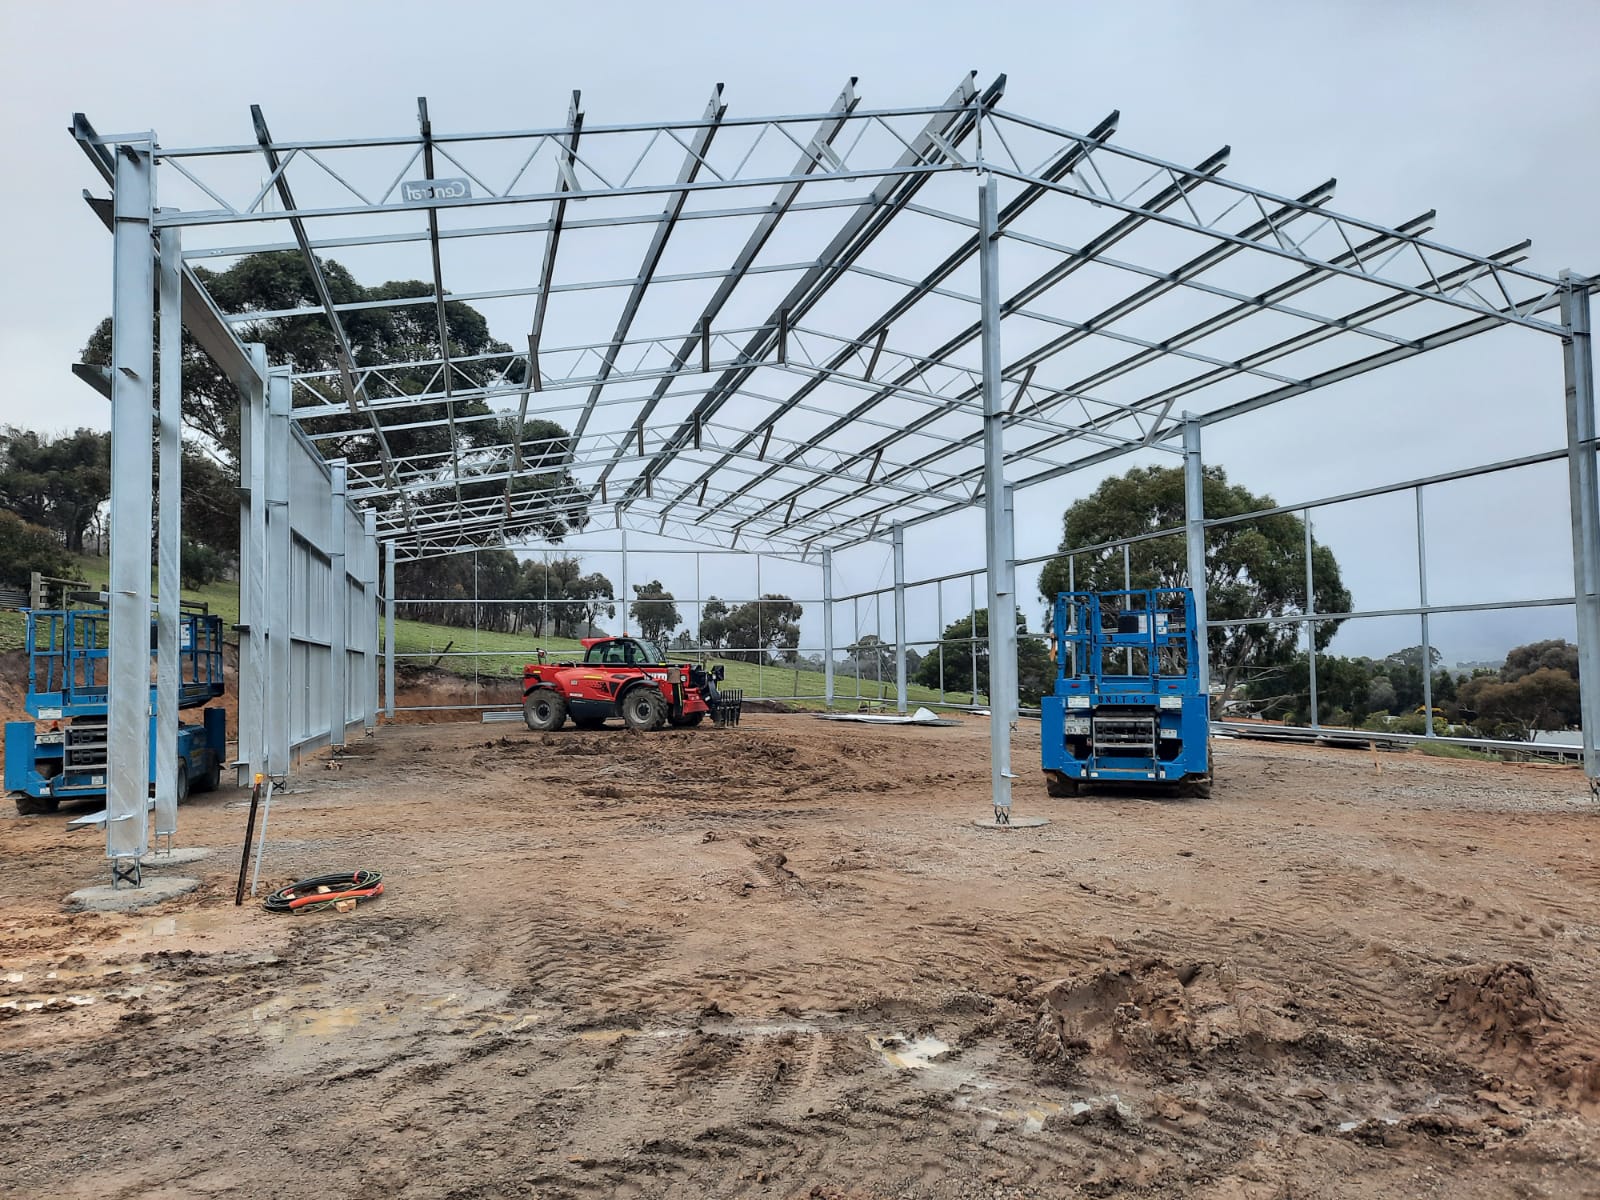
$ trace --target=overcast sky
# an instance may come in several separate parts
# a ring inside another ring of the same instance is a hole
[[[263,103],[279,139],[414,133],[416,96],[427,94],[436,127],[475,129],[558,126],[577,87],[591,122],[698,115],[718,80],[734,115],[822,110],[852,74],[868,107],[942,100],[965,70],[1009,75],[1005,107],[1080,131],[1121,108],[1119,143],[1177,161],[1195,161],[1231,143],[1230,177],[1290,195],[1337,175],[1336,210],[1388,224],[1437,208],[1434,239],[1484,254],[1529,236],[1534,269],[1599,271],[1600,93],[1592,67],[1600,47],[1600,5],[1546,2],[1139,3],[808,3],[783,7],[613,2],[603,5],[280,2],[253,6],[160,0],[147,4],[0,5],[0,89],[14,162],[0,200],[7,235],[0,306],[0,421],[49,430],[108,425],[108,407],[68,371],[110,301],[110,239],[78,198],[81,188],[104,189],[66,132],[72,111],[84,110],[101,132],[154,129],[166,145],[249,141],[249,103]],[[1559,348],[1554,339],[1509,329],[1209,431],[1206,453],[1235,479],[1284,503],[1557,446],[1564,440]],[[1437,603],[1570,594],[1572,584],[1564,473],[1558,466],[1437,490],[1427,498],[1431,600]],[[1403,496],[1329,510],[1316,520],[1363,608],[1415,603],[1417,570],[1411,498]],[[1568,610],[1436,619],[1433,639],[1451,661],[1496,657],[1518,641],[1572,634]],[[975,515],[909,534],[912,577],[981,564],[981,520]],[[1086,476],[1025,492],[1018,514],[1018,554],[1040,554],[1056,544],[1061,510],[1098,481]],[[1333,649],[1376,654],[1418,641],[1414,619],[1347,623]],[[869,549],[840,559],[841,593],[887,579],[887,552]],[[687,559],[637,563],[632,577],[659,576],[682,595],[694,588]],[[772,567],[762,587],[815,593],[817,572]],[[930,591],[913,603],[912,636],[932,636],[937,617]],[[489,314],[495,335],[516,344],[526,332],[516,321]],[[1035,572],[1025,571],[1018,591],[1036,628]],[[946,621],[965,607],[954,586],[945,592]],[[750,564],[719,569],[730,593]]]

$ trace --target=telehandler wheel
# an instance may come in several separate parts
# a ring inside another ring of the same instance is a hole
[[[190,785],[187,761],[180,756],[176,765],[175,784],[175,795],[177,804],[182,804],[188,799],[190,792]]]
[[[560,729],[565,722],[567,711],[566,699],[552,688],[536,688],[525,697],[523,709],[525,721],[528,729],[535,732],[552,732]]]
[[[701,724],[706,714],[702,712],[672,716],[670,714],[668,720],[672,726],[682,728],[691,728]]]
[[[667,720],[667,706],[659,691],[647,686],[637,686],[621,700],[622,714],[628,729],[640,732],[657,730]]]
[[[23,816],[40,815],[56,811],[59,806],[59,799],[54,797],[46,797],[36,798],[24,792],[15,792],[13,796],[18,813]]]
[[[1045,773],[1047,794],[1053,798],[1073,798],[1079,795],[1079,782],[1060,772],[1050,771]]]

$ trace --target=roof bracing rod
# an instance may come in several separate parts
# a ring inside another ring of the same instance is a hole
[[[787,311],[789,322],[801,319],[846,272],[846,268],[865,251],[899,211],[912,200],[928,180],[924,174],[905,176],[891,175],[880,180],[871,192],[871,202],[854,212],[818,257],[818,266],[806,272],[763,322],[764,330],[749,341],[741,358],[749,364],[723,373],[670,438],[660,457],[667,458],[692,439],[694,424],[714,414],[757,368],[760,360],[776,345],[778,330]],[[965,102],[966,108],[933,117],[893,165],[896,172],[950,156],[947,149],[960,145],[977,126],[981,108],[996,103],[1003,94],[1006,78],[1002,75],[980,96],[976,90],[974,74],[962,79],[949,103]],[[627,490],[630,498],[642,488],[637,477]],[[641,474],[654,473],[648,465]]]
[[[584,435],[595,405],[613,368],[618,351],[624,343],[689,196],[687,189],[669,194],[661,223],[657,225],[645,252],[634,284],[625,300],[612,338],[601,360],[601,365],[573,433],[574,444]],[[728,109],[722,98],[723,85],[718,82],[709,101],[696,137],[687,150],[677,178],[684,185],[692,184],[698,176],[719,124]],[[703,319],[703,327],[710,324]]]
[[[792,171],[793,178],[779,189],[769,211],[762,216],[735,257],[732,267],[703,308],[698,322],[702,328],[715,319],[784,216],[795,204],[805,178],[814,172],[823,161],[822,148],[829,147],[845,128],[849,117],[859,106],[859,97],[855,90],[856,77],[851,77],[835,101],[817,133],[802,151]],[[670,385],[670,380],[664,380],[644,405],[634,423],[642,426],[650,419]],[[680,368],[690,361],[700,343],[698,335],[684,338],[674,359],[674,366]],[[603,485],[610,476],[612,467],[602,469],[599,482]],[[870,195],[863,203],[872,202]]]
[[[453,460],[456,465],[455,495],[458,506],[461,500],[459,476],[459,443],[455,418],[454,373],[451,361],[448,320],[442,274],[437,207],[429,205],[427,212],[434,304],[442,364],[445,412]],[[435,177],[434,145],[426,97],[417,97],[417,114],[422,141],[425,178],[431,182]]]
[[[1083,256],[1058,263],[1044,271],[1006,300],[1001,307],[1002,314],[1029,302],[1058,284],[1092,260],[1095,254],[1107,249],[1129,236],[1144,223],[1144,217],[1124,217],[1086,245]],[[1148,202],[1155,212],[1179,203],[1187,192],[1202,180],[1222,170],[1229,156],[1229,147],[1224,147],[1200,163],[1191,179],[1170,184]],[[898,387],[909,383],[926,369],[919,366],[904,372],[849,413],[839,418],[818,436],[827,437],[847,426],[860,413],[892,397]],[[928,356],[928,360],[937,361],[978,340],[981,335],[981,321],[974,321]],[[1000,228],[1020,215],[1014,202],[999,214]],[[908,432],[916,431],[938,419],[938,414],[929,414],[912,423]],[[1042,195],[1048,181],[1040,181],[1036,186]],[[969,399],[981,390],[981,386],[969,389]],[[968,239],[975,251],[978,238]]]
[[[855,342],[863,344],[876,337],[875,349],[867,367],[866,376],[871,381],[877,368],[879,355],[890,326],[913,307],[923,297],[946,280],[977,252],[979,238],[975,235],[967,239],[906,294],[863,330]],[[1046,178],[1064,177],[1078,165],[1087,151],[1085,145],[1074,143],[1044,169]],[[1013,220],[1045,194],[1044,188],[1033,187],[1025,189],[1007,205],[1002,217],[1003,223]],[[786,412],[791,410],[821,383],[820,379],[799,389],[762,424],[769,426]],[[1115,132],[1121,114],[1114,110],[1088,136],[1093,140],[1108,138]],[[830,365],[839,365],[855,352],[854,347],[846,347]],[[674,499],[681,501],[692,486]]]
[[[581,91],[573,90],[568,112],[568,140],[566,146],[566,167],[557,171],[557,187],[562,196],[552,202],[549,227],[541,262],[539,291],[527,341],[528,351],[525,375],[519,398],[515,438],[514,467],[520,471],[522,462],[523,431],[531,391],[541,390],[540,369],[540,348],[557,257],[568,205],[567,180],[572,177],[584,121],[581,105]],[[513,482],[508,478],[505,493],[505,503],[509,512]]]
[[[1410,345],[1391,347],[1369,356],[1322,372],[1293,388],[1279,388],[1198,416],[1202,426],[1230,419],[1313,390],[1336,384],[1376,369],[1503,327],[1506,321],[1487,315],[1414,340]],[[1114,460],[1128,451],[1102,450],[1012,482],[1018,491]],[[1557,307],[1559,297],[1544,295],[1518,302],[1514,307],[1528,315]],[[918,524],[959,512],[967,505],[953,504],[907,520],[906,524]],[[1417,302],[1415,298],[1401,295],[1378,303],[1395,311]],[[1157,439],[1169,439],[1182,433],[1182,422],[1176,422],[1156,434]],[[834,548],[860,544],[870,539],[857,536]],[[1325,337],[1337,333],[1337,329],[1310,331]],[[1463,271],[1476,269],[1476,264],[1468,264]]]
[[[1091,328],[1122,316],[1182,285],[1244,248],[1237,243],[1224,243],[1211,247],[1172,272],[1157,272],[1157,281],[1096,315],[1087,324]],[[1327,277],[1312,269],[1263,293],[1253,300],[1205,320],[1169,340],[1180,344],[1229,325],[1257,310],[1257,306],[1305,289]],[[1091,441],[1104,441],[1100,435],[1111,425],[1126,418],[1134,418],[1151,403],[1149,396],[1097,419],[1090,418],[1073,433],[1035,445],[1034,449],[1045,451],[1078,437]],[[1021,411],[1023,415],[1045,413],[1059,403],[1085,398],[1088,386],[1108,381],[1121,371],[1101,372],[1067,387],[1053,390]],[[1059,353],[1089,333],[1075,331],[1028,353],[1008,366],[1007,373],[1030,369],[1049,356]],[[1149,433],[1155,427],[1154,419],[1137,439],[1122,439],[1129,448],[1150,443]],[[1360,248],[1365,252],[1380,252],[1395,239],[1379,238]],[[981,434],[974,433],[960,440],[960,449],[972,449],[981,444]],[[1274,215],[1281,225],[1288,225],[1295,212],[1306,212],[1303,208]],[[1305,195],[1331,198],[1331,182]],[[1159,352],[1147,351],[1121,361],[1142,364],[1144,354],[1159,358]],[[917,461],[924,464],[943,456],[947,451],[934,451]],[[1412,227],[1431,218],[1429,213],[1406,223]],[[1246,227],[1247,234],[1262,223]],[[976,476],[969,471],[967,479],[972,482]]]
[[[311,249],[304,222],[298,212],[284,169],[274,145],[260,105],[251,104],[252,119],[261,151],[267,162],[284,211],[283,215],[290,223],[316,293],[335,337],[341,383],[350,413],[358,417],[365,415],[379,449],[380,455],[392,474],[392,457],[386,436],[376,416],[362,402],[367,398],[355,379],[354,357],[349,339],[334,305],[334,301],[320,263]]]

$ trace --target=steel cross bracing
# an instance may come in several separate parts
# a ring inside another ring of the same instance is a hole
[[[605,124],[586,120],[575,92],[565,123],[555,128],[460,134],[437,129],[420,100],[416,133],[349,140],[278,141],[255,108],[252,143],[152,150],[163,203],[152,229],[183,229],[184,309],[205,325],[204,345],[237,378],[251,329],[276,319],[323,319],[334,334],[336,366],[294,374],[293,420],[328,453],[349,453],[349,495],[375,506],[380,534],[412,557],[530,536],[552,515],[584,509],[623,528],[677,535],[701,545],[837,548],[983,501],[982,300],[975,273],[981,242],[974,175],[994,178],[1006,479],[1021,488],[1139,449],[1177,449],[1180,410],[1210,424],[1508,324],[1561,336],[1560,280],[1524,266],[1525,243],[1483,256],[1430,241],[1432,212],[1391,228],[1332,212],[1333,182],[1287,197],[1227,179],[1227,148],[1185,167],[1116,145],[1116,113],[1084,135],[1000,109],[1004,78],[985,88],[969,75],[942,101],[922,107],[867,108],[851,79],[826,110],[780,117],[739,117],[718,88],[694,120]],[[316,303],[268,311],[223,312],[191,268],[269,250],[297,252],[309,267]],[[427,247],[417,295],[344,301],[332,295],[321,259],[347,248],[396,253]],[[346,323],[361,309],[428,309],[438,342],[390,360],[351,339]],[[448,338],[447,301],[525,308],[503,349],[468,356]],[[80,117],[73,133],[106,178],[109,147],[152,134],[100,136]],[[457,263],[458,248],[503,244],[494,272]],[[425,452],[393,453],[392,439],[435,428],[442,434]],[[564,439],[526,439],[532,416],[571,431]],[[518,489],[519,481],[557,477],[560,486]],[[623,264],[599,252],[614,239]]]

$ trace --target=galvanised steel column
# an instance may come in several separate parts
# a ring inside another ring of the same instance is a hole
[[[895,654],[897,699],[897,712],[904,714],[907,709],[906,598],[905,564],[904,559],[904,526],[896,522],[892,528],[893,573],[894,589],[894,613],[896,632]]]
[[[391,540],[384,544],[385,556],[385,626],[384,649],[385,661],[384,712],[387,720],[393,721],[395,712],[395,573],[396,543]]]
[[[1423,704],[1425,717],[1425,736],[1434,737],[1431,653],[1431,643],[1429,626],[1426,551],[1423,490],[1419,487],[1414,490],[1416,513],[1416,530],[1418,555],[1421,644],[1421,657],[1420,668],[1422,675]]]
[[[1204,478],[1201,448],[1201,425],[1191,414],[1185,413],[1183,431],[1187,560],[1188,580],[1193,593],[1196,625],[1195,642],[1198,655],[1198,678],[1201,694],[1210,697],[1210,672],[1208,647],[1205,520],[1204,513]]]
[[[266,749],[267,772],[277,778],[286,778],[289,770],[291,690],[291,599],[295,585],[291,563],[293,550],[290,519],[289,418],[291,403],[291,376],[285,368],[269,375],[266,450],[267,504],[267,556],[266,595],[268,676],[270,680],[266,706]]]
[[[629,599],[627,531],[622,522],[622,509],[617,510],[617,523],[620,532],[621,554],[621,568],[620,572],[621,584],[620,592],[622,603],[622,636],[629,636]]]
[[[364,514],[365,534],[363,556],[363,628],[362,635],[364,676],[361,687],[364,730],[370,731],[376,728],[378,685],[378,630],[377,581],[379,566],[379,551],[377,537],[377,513],[369,508]]]
[[[152,240],[154,186],[152,150],[148,143],[118,145],[115,156],[111,470],[110,564],[107,767],[107,855],[112,863],[113,881],[139,882],[139,861],[148,848],[147,796],[149,781],[151,570],[153,352],[155,268]]]
[[[248,349],[257,372],[242,397],[241,433],[242,477],[246,487],[247,508],[241,513],[240,596],[242,633],[240,679],[237,783],[245,787],[266,770],[266,684],[268,668],[267,643],[266,579],[268,566],[266,465],[268,457],[266,378],[267,364],[265,346],[253,343]]]
[[[1310,722],[1312,728],[1320,728],[1316,650],[1316,624],[1311,618],[1314,608],[1313,539],[1311,516],[1311,509],[1302,510],[1305,564],[1305,603],[1308,667]]]
[[[160,232],[159,321],[159,489],[157,527],[158,594],[157,627],[157,657],[155,835],[158,846],[165,837],[169,847],[177,829],[177,754],[180,617],[182,316],[181,311],[181,243],[179,231],[173,227]]]
[[[991,793],[997,821],[1009,820],[1012,778],[1009,741],[1018,708],[1014,574],[1006,500],[1004,436],[1004,410],[1001,394],[1001,332],[997,180],[991,173],[979,184],[979,233],[986,567],[988,613],[991,732]]]
[[[347,461],[340,458],[329,463],[331,480],[330,531],[329,559],[332,582],[329,611],[330,623],[329,639],[328,704],[330,743],[335,748],[345,746],[345,729],[348,719],[347,659],[349,588],[346,565],[347,491]]]
[[[1585,773],[1592,789],[1600,788],[1600,622],[1600,492],[1597,488],[1595,390],[1588,280],[1562,272],[1561,317],[1569,332],[1563,343],[1569,478],[1577,631],[1580,665],[1580,691]]]
[[[833,621],[834,590],[833,583],[832,553],[830,549],[822,549],[822,577],[824,604],[823,623],[825,690],[825,706],[831,710],[833,706],[835,693],[835,655]]]

